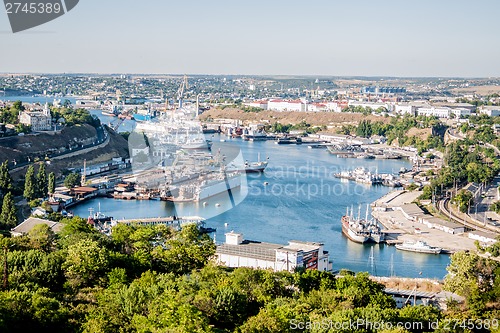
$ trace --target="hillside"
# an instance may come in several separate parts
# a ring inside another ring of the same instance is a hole
[[[234,119],[241,120],[244,124],[251,123],[270,123],[279,122],[283,124],[296,124],[305,121],[313,126],[336,126],[352,124],[355,125],[362,119],[367,119],[373,121],[381,121],[386,123],[390,122],[390,118],[380,117],[371,115],[365,116],[362,114],[349,113],[319,112],[279,112],[275,111],[247,112],[233,108],[228,108],[224,109],[212,109],[205,112],[199,117],[203,121],[210,119]]]
[[[62,153],[69,151],[69,147],[91,144],[97,140],[97,133],[95,128],[87,124],[68,127],[57,133],[52,132],[31,134],[24,136],[18,136],[8,137],[0,139],[0,162],[7,160],[11,161],[15,160],[20,163],[25,162],[29,156],[32,160],[37,157],[44,158],[47,153]]]
[[[17,136],[3,139],[0,140],[0,162],[6,160],[26,161],[28,155],[33,162],[35,157],[43,159],[46,153],[59,151],[69,155],[67,156],[63,155],[55,158],[51,158],[50,163],[46,166],[48,173],[53,171],[59,174],[63,169],[74,168],[81,168],[85,159],[89,165],[110,161],[112,158],[119,157],[126,158],[129,156],[128,147],[128,142],[122,136],[111,131],[109,134],[109,140],[97,146],[69,154],[71,152],[67,147],[79,144],[91,144],[97,140],[97,134],[95,128],[89,125],[83,125],[79,126],[74,126],[63,129],[60,134],[48,134],[46,133],[21,137]],[[26,171],[26,167],[20,167],[11,171],[11,175],[15,180],[23,177]]]

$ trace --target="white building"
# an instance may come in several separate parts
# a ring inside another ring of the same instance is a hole
[[[449,221],[444,220],[433,216],[428,214],[424,214],[423,216],[418,219],[418,222],[423,224],[432,229],[440,230],[450,234],[461,234],[465,232],[465,228],[464,225]]]
[[[500,106],[484,106],[479,109],[479,111],[482,115],[483,114],[493,117],[500,116]]]
[[[368,108],[374,111],[381,108],[385,108],[388,111],[392,111],[393,107],[393,105],[388,103],[372,102],[362,101],[354,101],[350,100],[348,104],[349,106],[358,107]]]
[[[432,116],[440,118],[449,118],[452,113],[452,109],[448,107],[439,107],[437,108],[432,106],[430,107],[421,107],[417,109],[417,115],[421,116],[425,116],[429,117]]]
[[[275,271],[288,271],[292,272],[299,268],[303,268],[311,270],[330,271],[332,266],[329,260],[329,254],[323,250],[323,244],[312,242],[291,241],[285,246],[278,244],[267,243],[247,240],[243,240],[243,234],[232,232],[226,233],[226,241],[224,244],[217,246],[216,254],[217,262],[228,267],[249,267],[259,269],[271,269]]]
[[[471,115],[471,110],[467,108],[454,108],[453,107],[452,112],[456,118],[459,118],[469,116]]]
[[[289,100],[273,99],[275,100],[270,100],[268,103],[268,110],[281,111],[279,112],[288,111],[297,111],[301,112],[306,111],[306,106],[302,101],[298,100]]]
[[[52,120],[48,104],[45,104],[43,110],[39,111],[24,111],[20,113],[19,118],[19,122],[24,125],[31,126],[32,131],[47,131],[52,129]]]
[[[338,112],[342,112],[342,109],[338,102],[327,102],[326,104],[328,112],[329,111]]]
[[[496,239],[498,236],[498,234],[487,232],[479,231],[475,230],[477,231],[470,231],[468,237],[471,239],[477,240],[481,243],[486,245],[490,245],[494,244],[497,240]]]
[[[405,114],[415,115],[417,107],[416,106],[409,103],[398,103],[400,104],[396,104],[394,108],[395,113],[404,115]]]
[[[246,106],[253,107],[262,109],[267,110],[268,108],[268,101],[250,101],[252,102],[247,102],[243,104]]]
[[[307,110],[305,111],[314,112],[318,112],[327,111],[328,109],[326,104],[322,103],[312,102],[314,103],[307,104]]]

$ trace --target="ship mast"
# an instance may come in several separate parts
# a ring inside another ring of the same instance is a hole
[[[81,186],[86,186],[84,185],[86,182],[86,158],[84,161],[84,166],[81,178]]]

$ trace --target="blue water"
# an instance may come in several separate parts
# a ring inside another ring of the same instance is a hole
[[[362,213],[367,205],[388,192],[390,188],[378,186],[374,187],[343,181],[333,177],[336,172],[361,166],[380,173],[398,172],[401,167],[412,167],[408,161],[342,159],[331,155],[326,150],[308,149],[307,145],[297,146],[293,145],[287,146],[276,145],[272,142],[246,142],[239,139],[232,139],[228,144],[240,149],[244,159],[256,160],[259,153],[262,158],[270,157],[269,165],[264,174],[247,175],[247,183],[239,190],[232,193],[235,204],[224,195],[210,198],[204,204],[175,204],[157,201],[127,201],[103,198],[84,203],[74,208],[76,214],[87,217],[89,208],[96,209],[99,201],[103,213],[119,218],[132,218],[168,216],[172,214],[183,215],[197,215],[208,218],[207,226],[217,228],[216,237],[217,242],[224,242],[224,233],[232,230],[243,233],[245,239],[285,244],[290,240],[323,242],[330,255],[335,270],[345,268],[355,271],[368,271],[375,275],[387,276],[392,274],[404,277],[426,277],[443,279],[450,258],[446,255],[432,255],[397,251],[393,246],[381,245],[364,245],[353,243],[342,235],[340,219],[348,207],[362,205]],[[373,261],[369,258],[373,247]],[[219,141],[219,137],[214,137],[215,142]]]

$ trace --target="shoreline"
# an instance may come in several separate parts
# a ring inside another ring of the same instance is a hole
[[[386,235],[392,242],[387,245],[391,245],[399,242],[410,241],[414,242],[420,240],[424,241],[431,246],[439,247],[443,249],[442,254],[451,254],[460,251],[469,251],[477,249],[473,239],[468,238],[468,233],[453,234],[432,228],[416,220],[409,220],[401,210],[402,206],[413,203],[421,193],[420,191],[408,192],[405,190],[392,191],[378,199],[371,204],[372,210],[372,215],[386,230]]]

